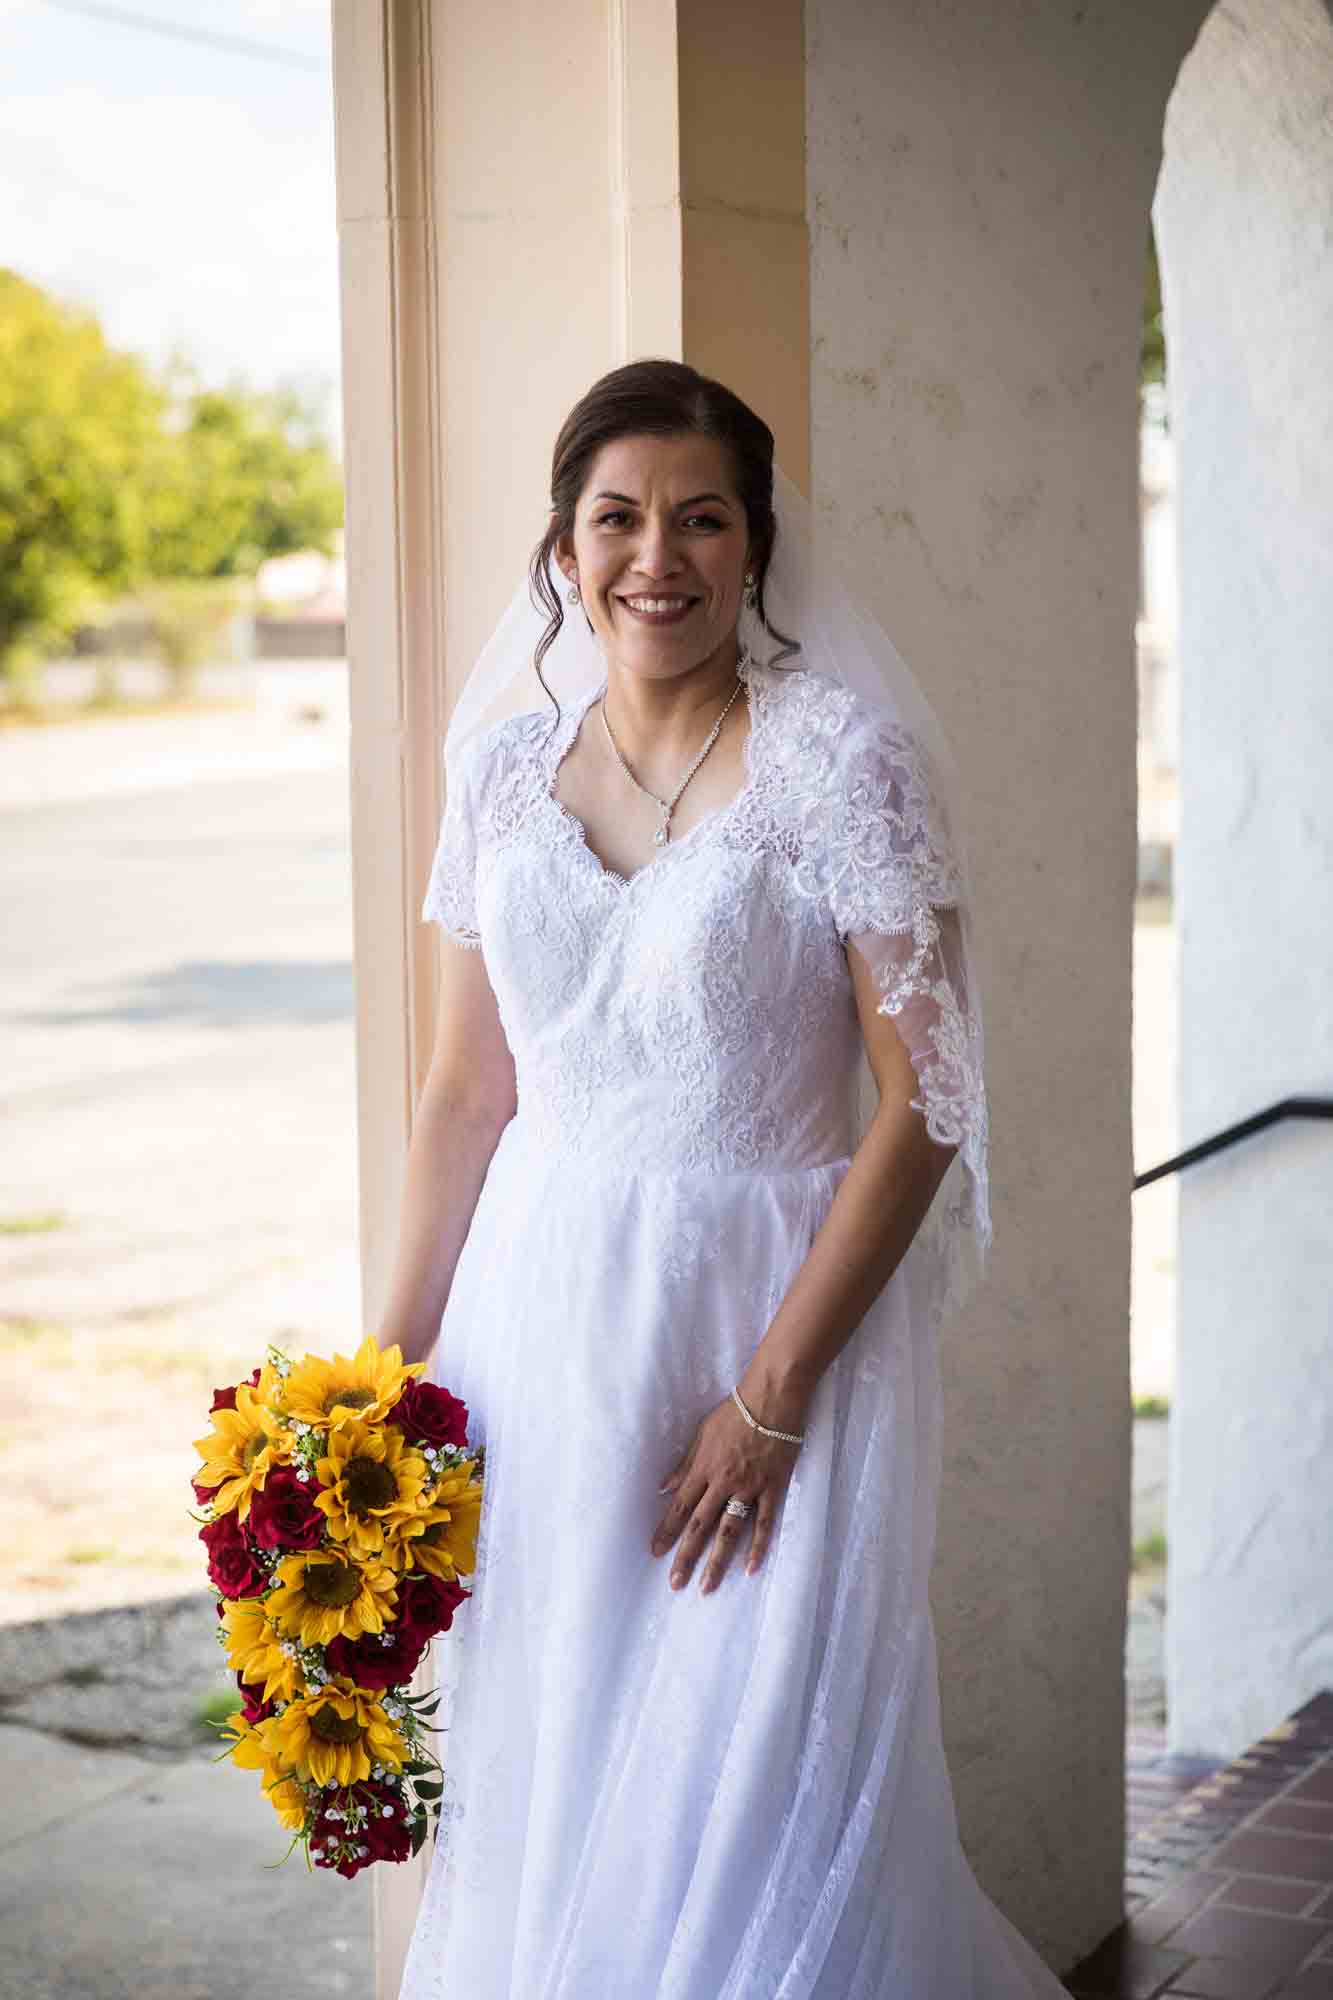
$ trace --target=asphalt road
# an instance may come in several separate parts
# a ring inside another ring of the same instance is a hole
[[[0,1168],[0,1222],[57,1210],[68,1219],[58,1232],[4,1238],[5,1313],[62,1321],[90,1314],[98,1321],[150,1309],[159,1320],[187,1302],[196,1336],[215,1325],[248,1344],[286,1323],[327,1337],[357,1330],[353,994],[345,771],[324,770],[100,797],[6,813],[0,823],[0,904],[4,935],[0,1105],[7,1136]]]

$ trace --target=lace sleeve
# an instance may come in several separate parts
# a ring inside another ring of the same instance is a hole
[[[456,943],[469,948],[480,948],[475,889],[477,846],[478,778],[475,755],[464,755],[455,770],[445,772],[446,795],[437,844],[421,912],[422,920],[436,922]]]
[[[948,1219],[972,1232],[977,1250],[984,1252],[991,1240],[987,1174],[988,1121],[983,1069],[980,1003],[973,976],[962,865],[924,753],[914,736],[900,726],[875,718],[853,723],[836,759],[808,866],[816,870],[841,942],[858,950],[871,968],[880,997],[878,1011],[893,1017],[915,1068],[919,1093],[912,1099],[934,1141],[958,1149],[965,1171]]]

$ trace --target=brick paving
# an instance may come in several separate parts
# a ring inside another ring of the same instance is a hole
[[[1073,2000],[1251,2000],[1333,2000],[1333,1696],[1320,1693],[1231,1764],[1219,1765],[1168,1755],[1155,1735],[1143,1732],[1129,1739],[1128,1834],[1125,1922],[1067,1977]]]

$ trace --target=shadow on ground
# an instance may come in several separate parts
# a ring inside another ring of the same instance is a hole
[[[124,982],[97,982],[76,990],[69,1005],[10,1014],[7,1018],[21,1026],[80,1027],[112,1024],[151,1027],[169,1023],[231,1028],[288,1023],[315,1024],[352,1019],[354,1004],[353,971],[350,959],[312,962],[264,961],[189,961]]]

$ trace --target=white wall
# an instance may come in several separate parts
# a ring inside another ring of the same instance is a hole
[[[1166,118],[1166,152],[1154,214],[1162,258],[1172,420],[1177,446],[1181,606],[1181,831],[1177,865],[1181,958],[1181,1136],[1187,1145],[1288,1093],[1333,1093],[1333,216],[1333,24],[1319,0],[1231,0],[1212,15],[1183,69]],[[1233,1754],[1333,1678],[1333,1130],[1324,1124],[1284,1125],[1184,1175],[1180,1193],[1179,1332],[1170,1485],[1168,1677],[1171,1740],[1178,1749]]]

